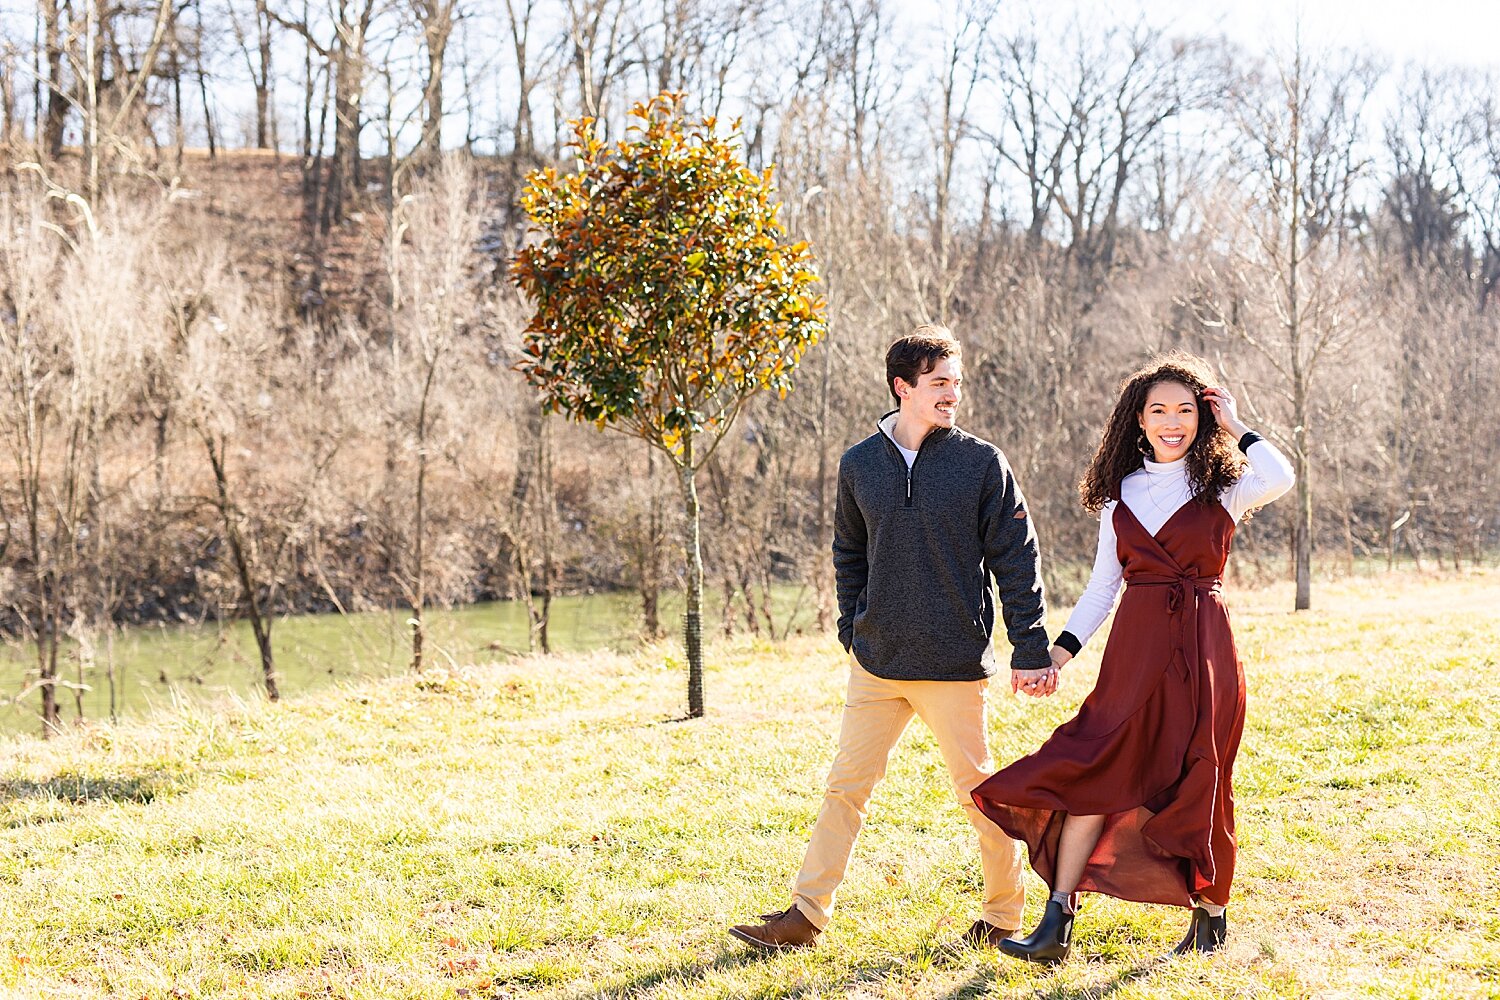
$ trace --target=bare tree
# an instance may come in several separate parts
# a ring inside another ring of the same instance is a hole
[[[1479,247],[1480,265],[1479,305],[1482,310],[1487,308],[1500,279],[1500,95],[1496,94],[1495,77],[1491,74],[1473,87],[1481,97],[1472,103],[1472,109],[1465,122],[1464,136],[1457,153],[1459,162],[1455,166],[1461,202],[1468,215]]]
[[[17,87],[19,55],[19,47],[10,39],[0,39],[0,145],[10,146],[20,142],[22,130],[18,112],[18,96]]]
[[[412,669],[420,671],[424,664],[424,612],[427,600],[428,479],[433,457],[441,451],[436,436],[441,429],[447,395],[446,380],[454,368],[472,361],[460,348],[479,320],[475,247],[480,233],[481,211],[475,178],[463,158],[450,154],[433,173],[395,202],[387,240],[387,272],[391,285],[392,330],[387,367],[396,419],[414,453],[411,559],[405,582],[412,610]]]
[[[1376,239],[1411,268],[1432,264],[1461,268],[1466,249],[1463,238],[1464,211],[1459,197],[1465,179],[1457,170],[1465,155],[1467,99],[1473,81],[1462,74],[1437,73],[1425,67],[1408,67],[1400,86],[1405,100],[1386,114],[1384,127],[1388,182],[1374,220]]]
[[[46,195],[66,203],[71,217],[65,226],[50,222],[39,199],[0,200],[4,223],[0,240],[0,274],[5,304],[0,326],[0,362],[6,396],[0,414],[20,503],[28,584],[14,608],[35,643],[44,735],[56,729],[61,720],[57,695],[60,645],[70,624],[81,613],[76,579],[83,567],[87,539],[105,501],[101,452],[106,433],[135,392],[153,327],[151,298],[143,281],[141,259],[155,234],[152,213],[114,213],[101,225],[83,198],[49,184]],[[132,310],[118,308],[123,301],[136,304]]]
[[[1203,270],[1205,294],[1197,305],[1203,322],[1249,348],[1268,373],[1269,384],[1288,406],[1279,427],[1288,443],[1297,475],[1294,550],[1297,610],[1311,607],[1315,430],[1323,372],[1361,331],[1356,290],[1362,274],[1350,236],[1357,182],[1370,165],[1362,146],[1362,108],[1377,75],[1367,60],[1348,54],[1322,54],[1313,59],[1298,39],[1270,81],[1247,73],[1235,89],[1233,109],[1246,144],[1246,171],[1233,179],[1243,198],[1222,236],[1228,240],[1229,259],[1220,264],[1210,256]],[[1219,196],[1228,201],[1235,189],[1220,189]]]
[[[346,363],[341,374],[328,368],[323,337],[306,326],[287,328],[275,317],[285,314],[272,297],[260,296],[234,269],[225,246],[207,242],[182,254],[158,247],[154,270],[169,317],[169,335],[160,344],[156,367],[168,373],[174,393],[172,413],[188,430],[199,451],[208,480],[207,492],[190,498],[188,508],[206,507],[214,512],[239,600],[232,610],[247,619],[256,644],[263,684],[270,701],[282,694],[273,641],[273,629],[291,559],[313,529],[309,521],[328,470],[352,434],[350,400],[366,392],[365,386],[351,386],[358,367]],[[332,342],[338,350],[352,354],[358,343]]]
[[[416,152],[437,153],[441,148],[441,131],[445,110],[443,78],[447,61],[448,48],[454,29],[463,15],[459,0],[404,0],[421,31],[426,63],[422,130],[416,146]]]
[[[535,156],[535,139],[532,106],[532,94],[538,83],[535,54],[532,44],[532,32],[537,0],[504,0],[517,80],[516,107],[513,125],[512,159],[517,165],[529,162]]]
[[[987,30],[997,11],[999,0],[975,0],[961,9],[954,24],[944,23],[941,59],[936,71],[936,89],[929,91],[934,107],[929,107],[926,117],[933,147],[936,154],[932,184],[932,213],[931,234],[932,250],[936,255],[935,272],[946,277],[952,249],[950,221],[954,176],[960,145],[972,135],[971,105],[976,91],[986,71],[985,56],[988,45]],[[941,297],[938,307],[946,320],[946,294]]]
[[[63,149],[64,133],[70,100],[74,89],[64,74],[65,55],[63,39],[67,33],[67,24],[71,17],[71,0],[39,0],[39,9],[44,39],[46,86],[45,114],[38,106],[38,132],[45,155],[54,160],[60,157]]]
[[[255,93],[255,114],[254,139],[255,147],[261,149],[276,148],[277,142],[273,100],[274,88],[273,52],[276,23],[271,14],[268,0],[227,0],[225,7],[237,46],[243,59]]]
[[[360,136],[363,129],[363,101],[368,72],[368,44],[372,22],[381,9],[381,0],[329,0],[329,8],[324,12],[331,26],[328,36],[320,40],[317,25],[305,6],[299,18],[273,8],[267,12],[277,23],[303,37],[309,48],[324,60],[332,80],[334,117],[334,140],[333,161],[326,197],[321,200],[319,224],[325,229],[345,218],[346,204],[360,189],[362,181],[360,147]],[[307,85],[310,96],[312,85],[310,71]],[[306,102],[310,120],[311,96]]]
[[[879,145],[888,111],[899,89],[900,68],[890,56],[892,26],[885,0],[828,0],[824,15],[836,18],[837,33],[832,36],[830,58],[837,82],[847,103],[847,140],[855,164],[863,174],[873,166],[871,159]]]
[[[131,138],[152,137],[143,113],[147,85],[157,69],[158,58],[171,37],[176,8],[171,0],[156,0],[149,8],[149,29],[137,52],[127,54],[122,39],[124,10],[100,0],[77,0],[83,8],[74,12],[62,41],[62,51],[77,86],[62,98],[72,104],[81,117],[84,170],[84,194],[91,207],[98,208],[103,176],[116,156],[132,154]],[[133,121],[135,129],[126,128]]]
[[[564,0],[565,16],[563,41],[578,90],[578,103],[582,115],[598,120],[601,138],[609,136],[608,94],[622,68],[626,39],[627,15],[633,0]]]
[[[995,49],[1004,121],[989,135],[997,160],[1018,172],[1027,195],[1027,233],[1034,246],[1039,245],[1054,209],[1065,227],[1059,238],[1089,273],[1097,274],[1113,265],[1130,186],[1169,122],[1189,110],[1204,107],[1215,91],[1217,77],[1206,60],[1212,51],[1205,43],[1171,38],[1142,19],[1127,27],[1086,25],[1075,17],[1060,27],[1032,22],[999,39]]]

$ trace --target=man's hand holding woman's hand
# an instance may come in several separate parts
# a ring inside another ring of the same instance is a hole
[[[1057,690],[1060,678],[1060,670],[1073,656],[1064,649],[1055,645],[1050,652],[1052,664],[1049,668],[1030,670],[1011,670],[1012,693],[1022,693],[1035,697],[1048,697]]]

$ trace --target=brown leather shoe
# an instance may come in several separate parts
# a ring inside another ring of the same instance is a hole
[[[763,916],[764,923],[757,925],[738,925],[730,928],[730,935],[763,950],[775,951],[805,949],[814,946],[820,932],[793,903],[787,910]]]
[[[998,947],[1001,941],[1012,937],[1016,933],[1016,929],[1005,929],[997,927],[982,919],[977,919],[963,935],[960,942],[965,947]]]

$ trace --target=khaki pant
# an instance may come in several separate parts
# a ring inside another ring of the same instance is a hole
[[[794,890],[794,901],[805,916],[820,929],[827,924],[874,786],[885,774],[889,754],[915,714],[933,731],[959,800],[979,834],[985,896],[981,917],[998,928],[1019,928],[1023,907],[1022,848],[976,808],[969,793],[994,770],[987,748],[985,725],[985,692],[988,682],[900,681],[875,677],[851,659],[851,671],[837,754],[828,777],[827,789]]]

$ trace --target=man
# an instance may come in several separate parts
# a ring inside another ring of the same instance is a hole
[[[1007,461],[998,448],[955,427],[962,382],[961,347],[945,327],[923,326],[889,346],[885,381],[899,407],[879,419],[877,432],[844,453],[840,465],[833,546],[841,644],[853,655],[838,750],[790,907],[755,924],[732,927],[732,935],[767,951],[811,947],[827,923],[873,788],[883,776],[890,752],[915,714],[932,729],[951,776],[955,792],[979,834],[985,893],[981,914],[963,938],[969,944],[995,946],[1019,926],[1023,901],[1020,847],[976,809],[969,792],[993,771],[985,737],[985,689],[996,665],[989,645],[995,610],[989,579],[996,579],[1010,644],[1012,689],[1040,696],[1054,691],[1036,535]]]

